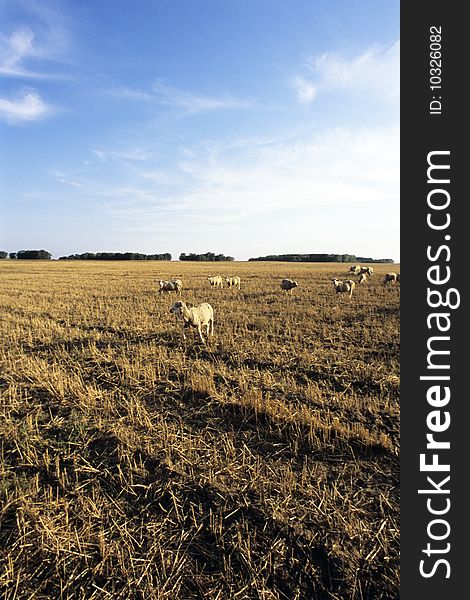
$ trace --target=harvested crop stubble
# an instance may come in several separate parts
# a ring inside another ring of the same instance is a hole
[[[7,261],[0,264],[0,303],[4,317],[0,324],[0,433],[1,439],[0,596],[7,598],[220,599],[224,598],[303,599],[387,599],[399,597],[399,286],[384,288],[382,280],[390,265],[377,265],[368,285],[359,287],[349,302],[338,302],[331,281],[338,271],[336,264],[239,263],[231,265],[245,282],[238,294],[221,294],[206,283],[215,265],[199,263],[158,263],[159,278],[183,277],[187,303],[210,302],[216,315],[215,333],[209,345],[181,343],[180,324],[168,311],[175,298],[155,293],[155,266],[148,263],[122,263]],[[278,286],[287,271],[300,285],[296,295],[288,298]]]

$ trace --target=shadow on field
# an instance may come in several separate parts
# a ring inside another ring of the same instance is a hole
[[[178,550],[190,559],[194,568],[185,570],[185,585],[191,588],[199,586],[201,577],[217,577],[230,575],[230,587],[227,592],[241,589],[255,580],[264,580],[264,585],[284,598],[324,599],[336,597],[344,591],[344,567],[339,559],[331,556],[323,545],[315,541],[318,537],[313,530],[311,536],[265,513],[262,501],[252,489],[249,493],[228,493],[207,482],[202,483],[192,477],[171,468],[161,459],[151,456],[141,449],[133,450],[127,448],[115,435],[96,430],[84,451],[87,469],[79,479],[82,486],[87,478],[97,478],[90,471],[90,466],[99,473],[100,485],[107,493],[132,507],[133,515],[126,515],[136,521],[144,519],[147,525],[167,519],[172,525],[166,533],[169,547],[177,541]],[[133,465],[140,465],[139,474],[126,472],[126,466],[130,471]],[[142,549],[151,545],[150,540],[141,540],[140,545]],[[133,483],[123,487],[122,477]],[[179,531],[191,532],[186,536],[180,536]]]
[[[114,593],[125,588],[128,573],[119,553],[107,551],[99,536],[127,548],[134,568],[150,565],[158,581],[183,579],[183,588],[193,593],[177,597],[200,598],[212,587],[223,589],[226,599],[256,583],[279,598],[309,600],[331,600],[347,596],[348,564],[333,554],[322,541],[329,539],[315,522],[301,529],[282,517],[273,515],[272,509],[252,486],[246,492],[223,489],[201,477],[170,466],[164,450],[152,455],[114,432],[94,426],[88,428],[86,441],[82,440],[73,453],[64,455],[55,436],[62,435],[62,444],[70,442],[74,427],[61,426],[56,429],[47,428],[47,441],[51,459],[26,466],[20,453],[13,454],[14,446],[5,447],[11,463],[17,467],[17,474],[37,479],[38,489],[47,490],[47,497],[59,507],[65,502],[76,502],[86,491],[93,499],[88,511],[69,511],[70,531],[80,528],[82,535],[81,543],[87,548],[86,562],[73,563],[80,571],[83,585],[88,587],[112,581]],[[37,515],[19,498],[3,511],[0,520],[0,549],[6,553],[24,543],[28,548],[28,560],[34,571],[29,583],[37,590],[48,590],[48,597],[58,597],[63,580],[59,569],[39,569],[40,564],[57,561],[53,544],[44,543],[44,526]],[[239,432],[247,428],[254,434],[256,421],[260,425],[260,416],[235,405],[207,404],[208,396],[189,390],[195,411],[184,411],[188,424],[204,427],[237,427]],[[161,559],[176,555],[185,556],[185,570],[171,572]],[[368,574],[369,564],[360,566]],[[368,598],[376,597],[370,587]],[[31,504],[31,498],[25,497],[25,503]],[[132,522],[132,536],[127,534]],[[198,409],[197,418],[190,417]],[[194,590],[200,590],[200,595],[194,595]]]
[[[310,382],[321,384],[328,390],[337,393],[343,393],[350,389],[360,394],[383,394],[383,381],[374,381],[371,377],[352,380],[349,375],[346,379],[340,374],[314,365],[306,367],[295,362],[291,363],[278,364],[272,361],[251,357],[244,358],[219,348],[212,350],[200,344],[184,344],[183,348],[187,357],[191,359],[201,359],[214,364],[220,362],[236,370],[244,368],[261,372],[266,371],[273,373],[290,374],[299,384],[306,384]],[[387,351],[393,351],[393,345],[389,345],[368,354],[369,358],[378,357],[382,360]],[[175,347],[173,339],[171,347]]]
[[[81,351],[90,346],[96,347],[98,350],[109,348],[119,348],[125,346],[135,346],[143,343],[154,342],[160,345],[164,345],[172,349],[179,348],[182,344],[181,335],[179,331],[147,333],[145,335],[138,333],[133,334],[128,331],[118,329],[111,327],[77,324],[70,324],[69,327],[83,331],[89,334],[97,333],[112,336],[110,339],[97,339],[90,335],[66,340],[62,339],[48,343],[42,342],[34,342],[36,343],[24,342],[20,343],[21,350],[26,354],[40,354],[48,355],[58,351],[63,351],[72,353],[76,351]]]
[[[264,406],[256,401],[254,405],[239,399],[232,392],[227,396],[226,379],[213,377],[217,390],[215,394],[186,385],[183,390],[172,397],[156,393],[141,399],[154,408],[156,401],[160,403],[164,397],[166,421],[175,422],[193,435],[203,435],[209,430],[221,434],[228,434],[234,445],[241,452],[248,450],[259,455],[264,459],[284,460],[301,465],[305,456],[322,462],[355,460],[359,457],[369,460],[378,457],[395,460],[386,447],[379,443],[364,440],[360,435],[351,430],[334,427],[328,422],[323,423],[320,416],[316,422],[308,422],[294,416],[288,418],[284,415],[276,415],[276,406]]]
[[[162,460],[140,449],[130,448],[115,434],[97,429],[90,429],[90,440],[72,460],[57,459],[52,466],[28,466],[28,476],[37,476],[39,486],[52,490],[55,500],[66,497],[75,488],[94,490],[94,511],[99,513],[101,530],[116,533],[123,518],[123,523],[133,522],[133,541],[133,559],[149,562],[167,578],[158,553],[155,557],[149,552],[154,549],[153,528],[158,527],[161,547],[173,552],[175,548],[190,561],[183,575],[185,587],[195,590],[201,585],[201,579],[227,577],[227,598],[236,590],[242,589],[255,580],[263,580],[266,587],[286,598],[301,598],[308,599],[335,598],[344,586],[343,567],[339,559],[330,556],[325,547],[290,526],[265,513],[261,507],[262,501],[255,492],[243,493],[229,493],[171,468]],[[19,537],[17,506],[12,504],[1,516],[0,548],[6,550]],[[95,579],[95,567],[103,565],[104,559],[94,536],[83,541],[94,551],[89,554],[87,569],[88,584]],[[58,573],[44,573],[36,578],[38,588],[47,581],[49,586],[61,585]],[[119,581],[124,567],[108,555],[108,568]],[[30,553],[30,560],[43,559],[39,544]],[[124,507],[127,512],[116,511],[116,507]]]
[[[378,314],[381,314],[395,316],[400,314],[400,306],[379,306],[375,309]]]

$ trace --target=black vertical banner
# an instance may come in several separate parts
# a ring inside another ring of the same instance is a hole
[[[463,183],[470,171],[465,163],[470,154],[464,145],[468,130],[467,112],[464,108],[468,75],[469,35],[462,3],[429,1],[425,3],[402,2],[401,7],[401,274],[401,514],[401,598],[405,600],[418,598],[435,599],[468,597],[470,568],[467,562],[470,529],[466,509],[469,504],[468,459],[470,452],[469,392],[470,370],[467,332],[470,328],[466,312],[470,271],[466,256],[466,243],[470,238],[466,206],[470,202]]]

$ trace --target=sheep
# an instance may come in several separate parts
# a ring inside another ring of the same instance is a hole
[[[223,280],[222,276],[218,275],[216,276],[214,276],[208,277],[208,280],[211,285],[211,286],[218,287],[223,287]]]
[[[283,279],[281,283],[281,289],[290,292],[291,295],[292,293],[292,289],[298,287],[298,283],[296,281],[289,279]]]
[[[355,265],[351,266],[348,272],[348,273],[356,275],[361,271],[361,269],[360,265]]]
[[[336,292],[337,293],[349,292],[349,297],[351,298],[356,285],[354,281],[350,280],[347,280],[341,281],[336,278],[335,278],[331,281],[333,281]]]
[[[373,274],[373,267],[368,266],[366,267],[360,267],[359,273],[357,274],[364,274],[372,276]]]
[[[205,343],[202,333],[202,327],[206,327],[206,335],[209,336],[209,330],[211,330],[210,336],[213,336],[214,332],[214,314],[213,307],[207,303],[203,303],[198,306],[188,308],[184,301],[176,301],[170,309],[170,312],[176,315],[181,315],[183,319],[183,323],[182,336],[184,341],[186,337],[184,330],[188,327],[196,327],[198,331],[202,343]]]
[[[240,290],[241,280],[239,276],[235,276],[233,277],[226,277],[225,280],[229,288],[230,287],[238,287]]]
[[[386,283],[395,283],[397,280],[397,274],[394,272],[390,272],[385,274],[383,282],[384,286],[388,284]]]
[[[178,279],[168,281],[162,280],[159,281],[159,287],[160,285],[159,292],[161,293],[166,292],[170,292],[174,291],[178,294],[181,294],[182,288],[182,280]]]
[[[366,273],[360,273],[358,277],[358,284],[361,284],[366,282],[367,281],[367,277]]]
[[[400,282],[400,273],[397,273],[397,277],[396,280],[399,284]]]

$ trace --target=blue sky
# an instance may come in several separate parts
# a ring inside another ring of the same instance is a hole
[[[45,248],[55,257],[76,252],[101,251],[171,252],[175,259],[182,252],[222,252],[241,260],[265,254],[326,252],[399,259],[399,1],[345,0],[0,0],[0,249],[10,251]]]

